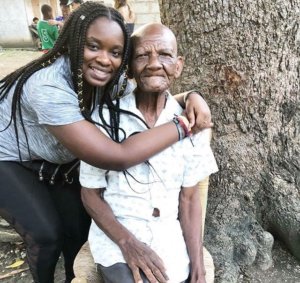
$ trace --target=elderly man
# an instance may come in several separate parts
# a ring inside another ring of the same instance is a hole
[[[121,111],[119,122],[122,129],[121,140],[133,134],[161,124],[173,119],[177,126],[180,141],[174,145],[153,157],[147,162],[121,172],[107,171],[96,168],[82,162],[80,176],[83,203],[93,220],[90,230],[89,241],[94,260],[106,283],[170,282],[174,283],[189,282],[196,283],[205,282],[201,228],[201,210],[198,183],[218,169],[209,144],[208,132],[205,130],[189,139],[184,137],[189,136],[189,129],[185,117],[181,116],[182,108],[170,94],[169,89],[174,79],[180,76],[183,66],[183,58],[177,55],[177,45],[175,35],[165,26],[157,23],[146,25],[135,31],[132,36],[132,55],[129,75],[135,79],[137,85],[132,94],[119,100]],[[106,110],[103,117],[98,117],[98,123],[109,130],[110,119]]]

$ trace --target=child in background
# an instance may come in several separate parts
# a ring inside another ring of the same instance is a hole
[[[41,50],[41,43],[38,33],[37,29],[37,25],[39,21],[39,18],[35,17],[32,19],[32,23],[29,27],[30,32],[32,36],[32,38],[36,47],[39,49],[37,50]]]
[[[55,25],[49,25],[48,21],[53,19],[53,14],[51,6],[50,6],[46,4],[41,6],[41,11],[43,15],[43,19],[38,22],[37,28],[38,32],[42,45],[42,49],[43,53],[47,53],[50,49],[52,49],[58,36],[58,27]]]

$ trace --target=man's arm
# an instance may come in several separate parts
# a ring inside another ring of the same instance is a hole
[[[203,256],[202,231],[202,220],[200,199],[198,185],[193,186],[195,187],[183,188],[180,193],[179,206],[179,219],[183,233],[187,248],[190,260],[191,266],[191,283],[205,283],[205,272]]]
[[[185,113],[190,123],[194,135],[203,129],[210,128],[214,125],[211,121],[211,113],[209,107],[206,102],[203,98],[198,92],[194,91],[188,91],[174,95],[174,97],[181,106],[185,109]]]
[[[123,226],[115,217],[111,208],[101,195],[101,190],[84,188],[81,189],[81,197],[86,210],[98,226],[107,236],[119,246],[128,265],[132,271],[135,283],[143,282],[140,275],[140,269],[144,272],[150,283],[154,283],[158,282],[166,283],[168,279],[162,261],[154,251],[145,244],[136,239],[134,235]]]

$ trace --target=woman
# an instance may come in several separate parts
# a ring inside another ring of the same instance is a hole
[[[126,25],[130,34],[132,33],[134,29],[134,25],[136,17],[134,12],[131,7],[127,1],[128,0],[115,0],[115,4],[114,7],[121,13],[124,18],[126,22]]]
[[[112,97],[114,92],[120,94],[130,91],[131,87],[124,84],[118,88],[119,78],[126,64],[129,38],[122,17],[116,10],[94,2],[86,2],[69,16],[53,48],[45,55],[10,74],[0,81],[0,187],[0,215],[10,223],[22,237],[26,245],[28,263],[35,282],[53,282],[55,267],[61,251],[64,255],[66,274],[66,282],[70,282],[73,277],[73,261],[82,244],[86,241],[90,220],[83,207],[80,198],[80,186],[76,168],[77,158],[97,167],[116,170],[122,170],[139,163],[174,143],[178,140],[178,132],[173,121],[162,126],[134,136],[122,143],[115,143],[99,131],[90,118],[90,109],[100,101],[112,107],[112,116],[117,109],[113,109]],[[197,104],[201,98],[193,93],[189,96],[188,101],[193,101]],[[107,20],[105,25],[99,22],[103,17]],[[194,110],[191,102],[187,102],[187,106]],[[203,115],[198,115],[197,119],[203,120]],[[199,113],[197,106],[195,112]]]

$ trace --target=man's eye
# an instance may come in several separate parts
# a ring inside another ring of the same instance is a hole
[[[171,57],[172,59],[172,54],[168,53],[161,53],[160,56],[167,57]]]
[[[143,53],[145,54],[138,54],[137,53],[136,58],[146,58],[147,56],[147,54]]]

